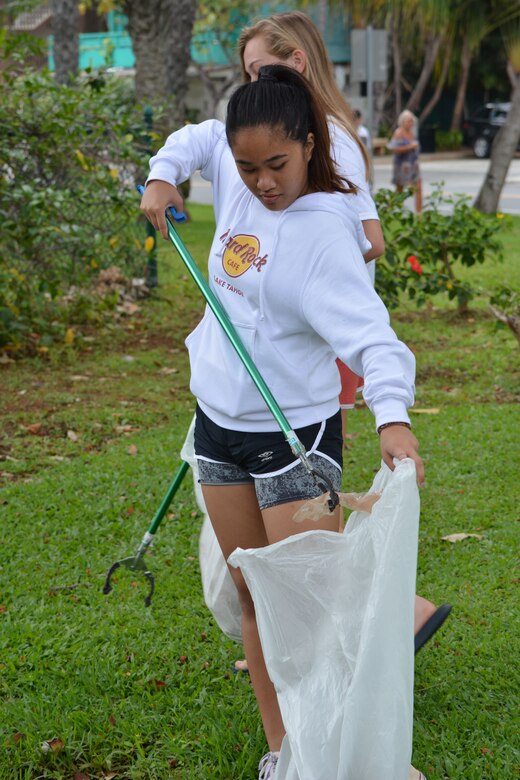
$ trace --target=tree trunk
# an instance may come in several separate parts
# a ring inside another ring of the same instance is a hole
[[[169,92],[175,97],[172,109],[173,119],[176,124],[181,124],[185,117],[185,100],[188,87],[187,72],[191,59],[190,53],[192,33],[197,7],[197,0],[173,0],[174,12],[168,19],[164,32],[166,45],[165,50],[165,63],[167,75]]]
[[[167,94],[167,82],[164,64],[163,51],[162,24],[161,18],[164,11],[164,0],[149,0],[144,4],[137,0],[124,0],[123,9],[128,19],[128,31],[132,41],[132,46],[135,59],[135,86],[136,98],[139,103],[153,106],[166,100]]]
[[[461,59],[460,73],[456,98],[452,118],[450,130],[455,131],[460,129],[467,87],[472,56],[470,47],[468,34],[466,32],[464,35]]]
[[[429,82],[439,50],[442,39],[441,36],[434,36],[429,34],[425,42],[425,52],[422,70],[406,106],[407,109],[413,112],[417,111],[419,107],[425,90]]]
[[[490,163],[486,176],[474,205],[478,210],[484,213],[496,213],[500,197],[510,164],[520,139],[520,77],[517,77],[517,83],[512,98],[512,104],[505,123],[497,134],[492,145]]]
[[[442,94],[450,63],[452,48],[452,39],[450,39],[446,47],[446,51],[443,53],[444,61],[443,59],[442,69],[433,95],[428,103],[423,109],[419,117],[419,122],[423,122],[431,113],[433,109],[437,104]]]
[[[54,38],[53,51],[56,81],[60,84],[70,83],[78,74],[79,60],[79,15],[78,4],[76,0],[52,0],[51,5],[52,15],[52,29]]]
[[[190,62],[190,49],[193,22],[196,8],[196,0],[148,0],[144,3],[139,0],[124,0],[123,9],[128,18],[128,30],[132,40],[136,72],[135,79],[136,97],[139,103],[153,107],[161,106],[165,111],[164,128],[172,131],[184,118],[184,103],[187,87],[186,73]]]
[[[514,313],[510,314],[507,313],[495,306],[490,304],[489,307],[491,312],[497,319],[509,327],[517,339],[519,345],[520,347],[520,317]]]

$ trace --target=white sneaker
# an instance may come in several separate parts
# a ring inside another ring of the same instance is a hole
[[[279,752],[269,752],[261,758],[258,768],[260,773],[259,776],[259,780],[274,780],[276,767],[279,757]]]
[[[424,774],[412,766],[410,766],[408,780],[426,780],[426,778]]]

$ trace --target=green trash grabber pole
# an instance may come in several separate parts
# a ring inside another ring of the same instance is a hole
[[[117,561],[112,565],[108,571],[103,589],[103,594],[108,594],[112,589],[111,579],[113,574],[119,567],[123,566],[134,572],[141,573],[148,579],[149,585],[149,592],[145,599],[145,605],[150,606],[155,586],[153,573],[147,569],[143,559],[144,554],[150,545],[159,526],[173,498],[181,484],[189,468],[189,464],[183,460],[167,492],[148,529],[144,535],[135,555]]]
[[[294,455],[299,458],[306,470],[323,492],[329,492],[328,506],[331,513],[339,503],[339,498],[330,480],[325,476],[312,467],[304,447],[282,411],[250,356],[221,303],[212,290],[175,229],[174,220],[182,222],[186,220],[185,215],[179,213],[174,209],[170,208],[166,213],[168,232],[169,238],[177,250],[186,267],[221,326],[283,433]],[[145,192],[143,187],[139,185],[137,189],[141,195]]]

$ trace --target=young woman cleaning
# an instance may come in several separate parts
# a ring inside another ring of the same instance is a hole
[[[244,82],[256,81],[261,65],[283,64],[304,75],[319,94],[325,109],[331,141],[331,154],[339,174],[355,185],[355,190],[345,194],[346,201],[354,214],[360,218],[365,235],[373,247],[364,253],[365,262],[382,255],[384,249],[384,240],[375,204],[370,194],[368,182],[369,164],[366,149],[356,134],[352,111],[334,80],[333,69],[322,36],[310,18],[302,12],[294,11],[274,15],[244,29],[239,38],[238,46]],[[429,640],[445,621],[451,609],[450,605],[444,603],[439,607],[423,597],[416,596],[414,623],[416,652]],[[342,434],[345,441],[347,410],[354,407],[357,390],[363,381],[342,362],[337,360],[341,383],[339,397],[342,419]],[[166,186],[149,192],[146,197],[146,207],[166,240],[167,232],[164,214],[171,201],[171,189]],[[247,661],[240,660],[235,663],[235,669],[247,671]],[[366,266],[374,281],[374,261]]]
[[[157,203],[167,200],[180,211],[184,205],[176,187],[198,169],[213,183],[217,227],[209,256],[209,280],[263,376],[306,449],[312,464],[340,489],[342,468],[342,435],[338,400],[339,378],[335,362],[336,354],[364,379],[364,398],[374,415],[384,462],[393,469],[393,458],[414,460],[419,484],[424,481],[424,471],[407,413],[414,395],[414,357],[390,328],[387,310],[373,289],[354,233],[345,195],[354,188],[338,174],[330,155],[330,139],[325,110],[313,88],[293,69],[278,65],[261,68],[258,81],[239,87],[229,102],[225,128],[216,120],[188,126],[172,134],[159,154],[151,160],[151,171],[141,208],[157,230],[164,230],[164,210],[158,214]],[[225,558],[236,548],[262,547],[306,530],[322,529],[339,531],[338,511],[296,526],[292,518],[303,502],[321,493],[290,448],[210,309],[187,339],[191,369],[191,390],[197,399],[195,450],[206,507]],[[267,673],[258,634],[253,602],[239,570],[230,568],[241,602],[243,639],[253,685],[269,748],[259,765],[261,780],[273,779],[284,730],[275,691]]]

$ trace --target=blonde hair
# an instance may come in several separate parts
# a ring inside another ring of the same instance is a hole
[[[357,135],[352,111],[334,79],[332,62],[329,57],[321,34],[310,18],[302,12],[295,11],[276,14],[243,29],[239,37],[238,46],[243,82],[251,81],[244,65],[244,53],[247,43],[254,38],[261,35],[265,40],[268,51],[284,63],[296,49],[301,49],[306,55],[306,64],[303,73],[314,89],[318,91],[328,116],[356,142],[363,158],[367,175],[371,167],[366,148]]]
[[[410,110],[406,109],[399,114],[397,121],[397,124],[400,128],[405,120],[411,118],[413,121],[414,125],[417,125],[417,118]]]

